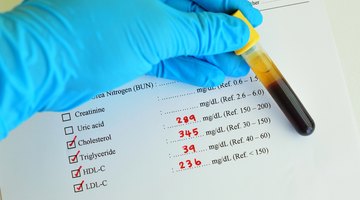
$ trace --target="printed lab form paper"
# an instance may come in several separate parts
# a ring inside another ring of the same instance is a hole
[[[0,143],[0,191],[2,200],[84,200],[107,199],[136,200],[148,199],[157,200],[232,200],[247,199],[260,200],[265,199],[288,200],[360,200],[359,186],[360,174],[360,151],[359,134],[352,112],[342,71],[333,40],[324,6],[320,0],[301,1],[297,0],[264,0],[251,2],[264,14],[264,23],[257,29],[261,36],[261,42],[315,121],[316,127],[313,134],[305,137],[298,134],[252,71],[246,77],[228,78],[219,87],[201,88],[173,81],[145,76],[111,91],[100,93],[84,105],[63,113],[40,113],[12,132],[9,137]]]

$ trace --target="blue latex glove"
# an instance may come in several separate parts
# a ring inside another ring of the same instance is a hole
[[[15,9],[0,16],[0,139],[4,138],[14,128],[37,112],[46,111],[61,111],[70,109],[88,100],[98,93],[113,89],[129,81],[146,74],[167,78],[206,87],[220,84],[226,75],[233,76],[245,75],[248,71],[248,66],[238,57],[226,52],[231,52],[242,47],[248,40],[249,32],[245,24],[240,20],[223,13],[230,13],[240,8],[255,26],[261,23],[262,15],[245,0],[129,0],[27,0]]]

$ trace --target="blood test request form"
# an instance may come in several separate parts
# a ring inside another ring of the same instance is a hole
[[[111,91],[100,93],[87,103],[67,112],[38,114],[11,133],[9,137],[0,143],[0,200],[45,199],[93,200],[98,199],[155,199],[159,200],[202,199],[214,200],[261,199],[293,200],[318,199],[360,199],[357,186],[360,179],[360,136],[353,116],[336,50],[322,1],[318,0],[264,0],[251,2],[264,14],[264,23],[257,29],[262,37],[262,43],[314,119],[317,129],[310,137],[299,136],[252,71],[246,77],[228,78],[219,87],[199,88],[174,81],[145,76]]]

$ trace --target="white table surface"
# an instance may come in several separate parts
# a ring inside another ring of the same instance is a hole
[[[360,1],[356,0],[324,0],[328,13],[339,55],[343,68],[350,97],[358,127],[360,127],[360,102],[360,80],[360,13],[357,8],[360,8]],[[0,0],[0,10],[4,10],[21,1],[22,0]],[[328,86],[331,87],[331,82]]]

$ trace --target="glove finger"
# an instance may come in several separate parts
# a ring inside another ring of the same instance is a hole
[[[224,75],[237,77],[246,75],[249,71],[249,67],[242,57],[234,55],[234,53],[223,53],[225,54],[221,54],[199,57],[202,59],[216,66],[226,74]],[[204,9],[198,5],[198,4],[191,0],[167,0],[166,3],[171,6],[179,10],[187,12],[199,12],[204,11]]]
[[[231,52],[230,53],[218,54],[216,55],[204,56],[200,58],[216,66],[221,70],[223,71],[226,76],[230,76],[235,77],[244,76],[249,73],[250,68],[249,66],[241,56],[238,56]]]
[[[189,12],[198,12],[202,11],[219,12],[231,14],[237,10],[241,10],[242,12],[247,18],[254,27],[255,27],[261,24],[263,19],[261,13],[257,9],[253,7],[251,3],[245,0],[215,0],[211,1],[207,0],[167,0],[165,3],[170,6],[182,11]]]
[[[251,3],[249,1],[245,0],[210,0],[212,1],[206,0],[191,0],[203,8],[208,11],[214,12],[218,12],[231,14],[235,12],[236,10],[240,10],[254,27],[255,27],[261,24],[263,19],[261,14],[260,11],[253,7]]]
[[[189,56],[199,56],[219,54],[233,51],[242,47],[248,42],[249,36],[249,30],[246,24],[241,20],[223,13],[199,12],[192,12],[190,13],[179,11],[169,7],[169,11],[167,17],[168,25],[162,28],[161,29],[161,34],[167,36],[162,38],[156,44],[157,49],[161,51],[157,54],[161,60],[185,55]]]
[[[178,81],[201,87],[209,87],[216,86],[224,82],[225,76],[223,72],[213,65],[209,63],[193,57],[182,56],[182,57],[173,58],[162,61],[158,64],[153,67],[151,71],[146,74],[151,75],[159,77]]]

